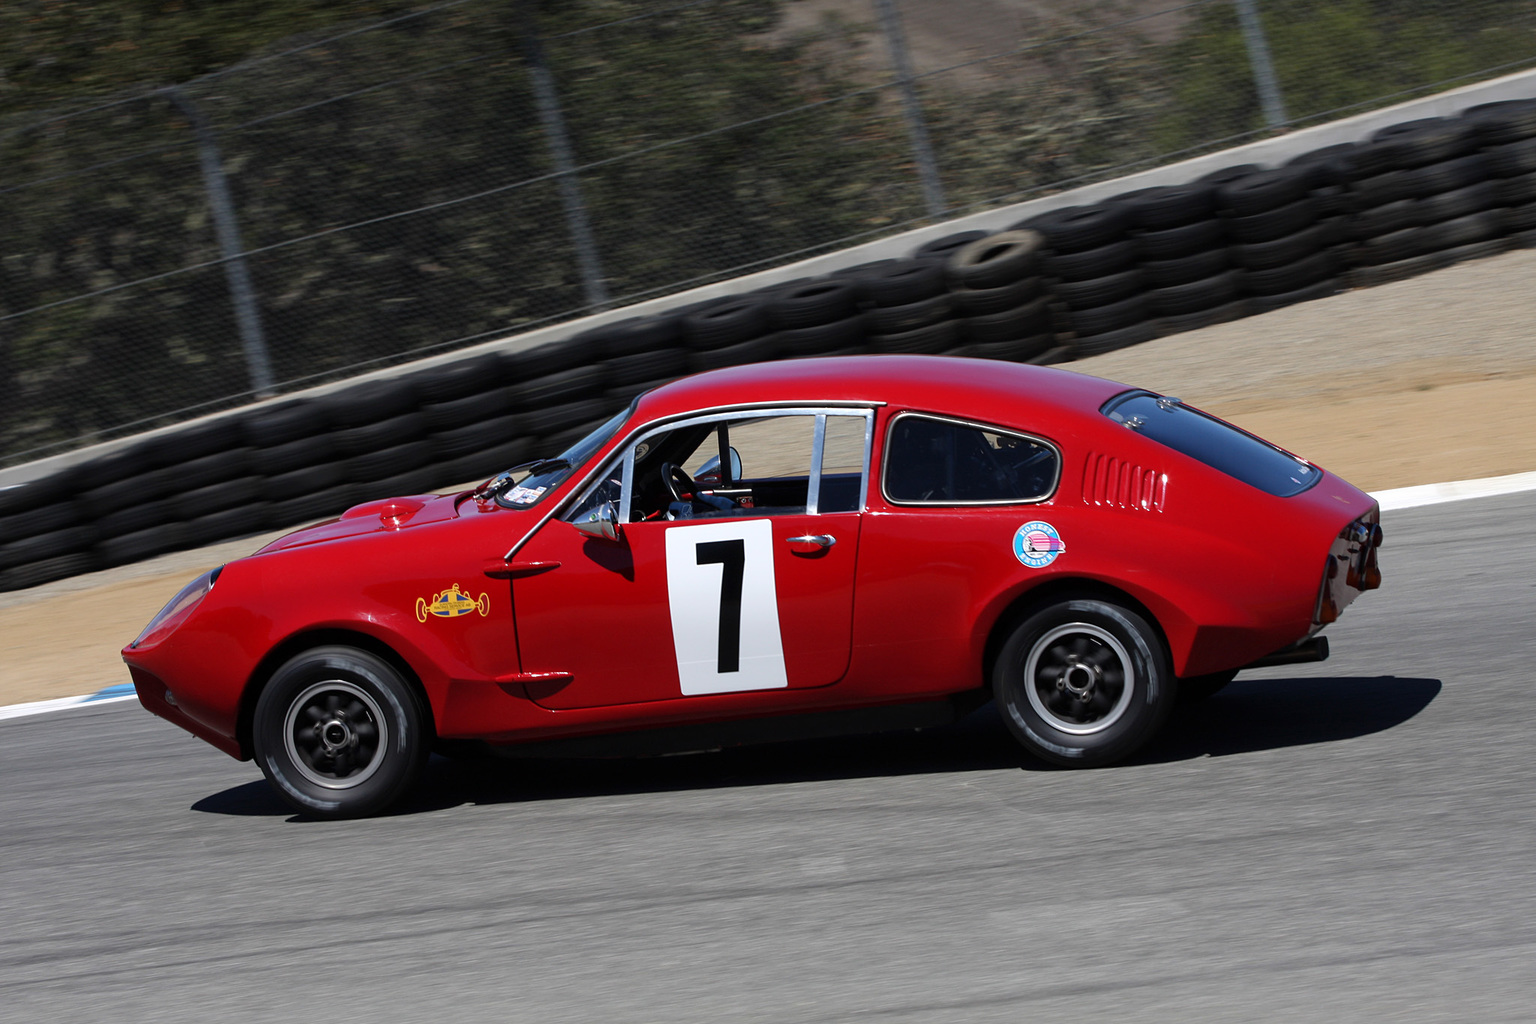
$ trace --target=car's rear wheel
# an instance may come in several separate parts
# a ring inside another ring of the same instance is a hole
[[[1138,613],[1115,604],[1095,599],[1072,599],[1038,611],[1016,626],[1002,647],[992,675],[996,702],[1012,734],[1031,753],[1045,760],[1073,767],[1099,766],[1125,758],[1142,746],[1164,721],[1174,696],[1168,658],[1159,633]]]
[[[326,818],[355,817],[375,813],[401,797],[419,777],[431,749],[425,716],[409,683],[393,666],[373,654],[347,646],[313,648],[294,657],[277,670],[259,697],[252,726],[256,758],[267,779],[287,802],[305,815]]]

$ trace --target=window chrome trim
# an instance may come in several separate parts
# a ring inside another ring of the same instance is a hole
[[[537,521],[511,546],[503,557],[509,561],[550,520],[558,517],[583,500],[606,477],[617,460],[622,460],[620,523],[629,525],[630,501],[633,489],[634,448],[659,432],[702,423],[757,418],[773,415],[796,415],[862,417],[866,425],[858,513],[866,510],[871,463],[875,410],[886,405],[884,401],[828,400],[810,404],[789,401],[725,405],[690,411],[643,424],[633,429],[601,461],[588,461],[591,468],[561,501],[549,505]],[[819,474],[819,462],[812,468]]]
[[[1060,487],[1064,463],[1064,456],[1059,446],[1046,438],[997,425],[938,414],[909,410],[905,410],[894,414],[885,426],[885,444],[882,452],[881,487],[882,498],[890,505],[900,507],[998,507],[1041,503],[1054,497]],[[919,418],[1020,438],[1049,448],[1056,456],[1054,476],[1047,490],[1040,497],[982,500],[959,500],[921,501],[893,499],[887,489],[887,477],[890,464],[890,450],[894,429],[901,420],[908,417]]]

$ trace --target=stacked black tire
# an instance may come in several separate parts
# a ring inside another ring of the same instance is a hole
[[[964,242],[944,250],[943,267],[950,303],[957,316],[961,345],[948,351],[954,355],[1015,361],[1039,360],[1056,347],[1050,302],[1040,268],[1044,239],[1039,233],[1027,230],[1011,230],[995,234],[969,233],[950,237]]]
[[[1370,285],[1403,278],[1464,259],[1490,255],[1507,248],[1497,185],[1490,180],[1488,163],[1479,151],[1478,131],[1470,121],[1458,118],[1431,118],[1389,126],[1374,133],[1369,143],[1356,149],[1354,190],[1359,208],[1350,226],[1359,243],[1354,252],[1358,268],[1351,278],[1356,285]]]
[[[1157,331],[1145,293],[1145,279],[1138,267],[1139,247],[1132,235],[1132,213],[1124,203],[1064,207],[1030,218],[1014,227],[1039,232],[1043,237],[1046,250],[1042,266],[1057,304],[1055,309],[1061,340],[1068,342],[1075,356],[1087,356],[1111,351],[1156,338]]]
[[[1244,315],[1244,305],[1239,297],[1239,277],[1230,262],[1223,222],[1217,215],[1217,186],[1209,181],[1145,189],[1110,200],[1126,207],[1137,230],[1138,269],[1146,289],[1147,301],[1158,335],[1172,334],[1221,323]]]
[[[1511,243],[1523,247],[1536,247],[1536,101],[1519,100],[1480,105],[1465,111],[1462,118],[1473,127],[1493,186],[1504,229]]]
[[[1207,179],[1217,185],[1216,199],[1228,242],[1229,257],[1238,270],[1238,285],[1248,313],[1257,313],[1332,294],[1339,290],[1342,260],[1335,247],[1343,231],[1343,222],[1324,217],[1325,204],[1313,195],[1314,171],[1304,165],[1271,169],[1233,168]]]
[[[876,353],[901,354],[937,354],[952,350],[960,344],[960,329],[946,283],[943,257],[928,252],[920,258],[879,261],[849,268],[831,276],[851,284],[861,309],[867,350]]]

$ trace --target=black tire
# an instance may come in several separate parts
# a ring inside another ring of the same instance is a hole
[[[839,321],[856,313],[859,303],[858,288],[847,280],[823,279],[809,281],[774,290],[768,301],[768,313],[770,326],[777,330],[801,329]]]
[[[1447,259],[1444,253],[1427,253],[1421,255],[1375,265],[1353,267],[1346,277],[1351,287],[1370,287],[1405,279],[1447,266]]]
[[[1159,231],[1143,232],[1132,244],[1139,252],[1144,261],[1162,261],[1183,258],[1221,246],[1225,241],[1225,227],[1222,220],[1213,218]]]
[[[439,460],[449,460],[503,444],[523,435],[525,431],[522,417],[517,414],[486,420],[468,423],[463,426],[432,435],[428,440],[432,444],[435,458]]]
[[[383,447],[422,439],[427,436],[428,426],[426,416],[419,412],[413,412],[374,423],[338,431],[330,435],[335,443],[335,449],[341,456],[350,457],[365,454]]]
[[[687,372],[689,365],[690,351],[679,348],[662,348],[647,352],[638,352],[608,360],[606,379],[609,387],[620,387],[655,379],[679,376]]]
[[[529,435],[548,439],[577,425],[603,420],[615,411],[613,402],[605,397],[595,397],[528,412],[521,417],[522,425]],[[561,449],[553,449],[550,454],[557,454]]]
[[[1033,275],[1036,271],[1044,238],[1039,232],[1014,230],[983,237],[966,245],[954,252],[944,264],[945,276],[952,286],[976,289],[999,288]]]
[[[78,525],[87,520],[86,509],[91,507],[78,502],[59,501],[49,505],[12,514],[0,518],[0,543],[10,543],[32,536]]]
[[[417,469],[428,464],[434,457],[434,443],[428,440],[419,440],[384,448],[349,459],[344,466],[346,479],[355,483],[372,483],[398,474]]]
[[[456,400],[506,383],[504,361],[496,354],[485,354],[466,358],[411,374],[408,379],[425,403],[438,403]]]
[[[196,547],[215,542],[248,535],[259,532],[265,527],[268,515],[268,505],[263,502],[249,502],[240,506],[190,520],[187,524],[190,546]]]
[[[82,502],[87,509],[115,508],[169,496],[175,489],[174,467],[146,472],[136,477],[92,488],[83,493]]]
[[[1221,209],[1237,217],[1248,217],[1279,208],[1303,198],[1308,192],[1307,172],[1291,168],[1276,168],[1250,174],[1219,187],[1217,191],[1217,201]]]
[[[961,334],[968,342],[981,343],[1005,342],[1050,332],[1051,326],[1051,317],[1048,298],[1042,297],[1013,309],[967,318],[961,322]]]
[[[1129,196],[1113,198],[1107,202],[1121,202],[1129,210],[1133,226],[1147,230],[1164,230],[1215,216],[1217,187],[1207,181],[1181,185],[1162,186],[1139,190]]]
[[[172,499],[175,519],[191,519],[219,512],[258,500],[264,482],[258,477],[246,477],[236,480],[226,481],[190,490]]]
[[[101,460],[94,460],[73,471],[53,474],[16,485],[0,488],[0,515],[10,515],[29,512],[46,507],[72,493],[81,479],[96,479],[90,474]]]
[[[1445,192],[1457,190],[1486,180],[1489,176],[1486,162],[1478,153],[1451,160],[1416,168],[1407,172],[1405,186],[1410,197],[1422,198]]]
[[[166,466],[202,458],[243,446],[243,427],[238,418],[231,416],[223,416],[199,424],[180,427],[172,432],[148,439],[144,444],[147,455],[155,465]]]
[[[1517,206],[1536,200],[1536,173],[1529,173],[1495,180],[1498,193],[1498,205],[1507,206]]]
[[[1239,319],[1248,314],[1248,306],[1244,300],[1238,300],[1190,313],[1160,317],[1155,322],[1161,336],[1166,336],[1196,330]]]
[[[99,564],[109,566],[129,564],[192,546],[192,533],[185,523],[171,522],[133,533],[104,539],[96,546],[95,551]]]
[[[954,313],[948,293],[942,293],[932,297],[903,305],[878,307],[870,310],[864,315],[869,332],[876,334],[893,334],[916,329],[951,318]]]
[[[1512,234],[1526,231],[1536,227],[1536,203],[1528,203],[1518,206],[1510,207],[1502,211],[1502,215],[1505,231]]]
[[[1140,268],[1149,287],[1164,287],[1182,284],[1212,276],[1230,268],[1230,262],[1227,250],[1223,248],[1216,248],[1173,259],[1148,261],[1141,264]]]
[[[24,538],[0,545],[0,570],[9,569],[30,562],[46,560],[80,552],[90,547],[98,534],[92,526],[74,526]]]
[[[1230,684],[1238,674],[1239,670],[1235,669],[1205,675],[1178,679],[1177,702],[1181,704],[1194,703],[1208,699]]]
[[[342,483],[345,478],[342,467],[333,462],[301,469],[267,478],[262,482],[261,498],[268,501],[281,502],[328,489]]]
[[[334,426],[344,428],[364,425],[410,412],[420,404],[421,399],[414,382],[408,376],[360,383],[327,396],[322,400],[327,407],[327,417]]]
[[[226,481],[239,479],[251,474],[253,449],[238,447],[181,463],[176,470],[179,480],[178,489],[188,490]]]
[[[512,410],[512,394],[509,388],[499,387],[446,402],[426,404],[420,410],[422,424],[426,431],[434,433],[454,429],[475,421],[509,414]],[[348,444],[349,454],[359,454],[380,445],[374,442],[355,447]],[[410,440],[421,434],[403,438]]]
[[[1407,171],[1401,170],[1393,170],[1354,182],[1353,190],[1358,206],[1364,210],[1412,198],[1412,180]]]
[[[509,394],[512,409],[520,411],[551,406],[589,397],[602,391],[605,386],[604,369],[601,365],[578,367],[523,381],[510,387]],[[753,307],[760,317],[761,307]]]
[[[1049,276],[1066,281],[1076,281],[1105,276],[1124,270],[1135,264],[1138,252],[1138,240],[1126,239],[1093,249],[1064,254],[1047,255],[1044,261],[1044,270]],[[1179,233],[1187,228],[1171,229]]]
[[[260,476],[273,476],[333,460],[338,455],[339,445],[336,435],[323,433],[316,436],[303,438],[271,447],[252,450],[249,462],[250,470]]]
[[[1014,282],[995,288],[975,289],[961,286],[951,288],[949,294],[956,310],[963,315],[983,315],[1017,307],[1037,297],[1044,288],[1044,280],[1038,276],[1031,275]]]
[[[1445,258],[1447,265],[1454,263],[1484,258],[1506,252],[1515,247],[1512,238],[1502,237],[1467,244],[1442,251],[1441,255]]]
[[[1354,217],[1350,223],[1350,234],[1357,239],[1373,238],[1409,228],[1420,226],[1423,222],[1418,200],[1402,199],[1365,210]]]
[[[907,331],[888,335],[873,335],[869,340],[871,350],[879,353],[922,354],[934,354],[955,347],[960,340],[960,327],[958,321],[946,320]]]
[[[459,482],[442,478],[437,468],[429,465],[358,484],[357,503],[403,496],[436,494],[436,486]]]
[[[1322,187],[1344,185],[1355,177],[1355,158],[1359,148],[1358,143],[1349,142],[1326,146],[1299,154],[1287,161],[1286,166],[1295,168],[1307,175],[1307,187],[1314,190]]]
[[[518,437],[435,464],[438,487],[460,484],[475,485],[506,469],[526,461],[533,453],[533,442],[530,438]]]
[[[269,504],[268,526],[285,527],[336,516],[359,502],[361,492],[355,484],[344,483],[326,489],[298,496]]]
[[[1239,285],[1238,272],[1227,271],[1212,277],[1179,285],[1153,290],[1147,294],[1148,305],[1153,315],[1161,320],[1186,314],[1195,313],[1231,302],[1237,296]]]
[[[1300,231],[1314,223],[1319,215],[1316,204],[1309,198],[1302,198],[1286,205],[1253,215],[1233,217],[1227,221],[1227,230],[1234,240],[1241,243],[1257,243],[1269,241]]]
[[[1488,170],[1497,177],[1508,177],[1536,172],[1536,138],[1527,138],[1519,141],[1491,147],[1484,151]]]
[[[1098,334],[1117,330],[1146,320],[1150,314],[1146,296],[1136,295],[1121,301],[1089,309],[1068,311],[1067,318],[1074,332],[1080,336]]]
[[[1154,321],[1149,320],[1126,327],[1091,335],[1080,335],[1073,339],[1069,346],[1075,357],[1080,358],[1107,353],[1151,341],[1159,337],[1159,329]]]
[[[1257,164],[1242,164],[1222,168],[1208,173],[1196,179],[1197,182],[1206,183],[1219,187],[1265,170],[1264,166]]]
[[[989,233],[983,230],[970,230],[947,235],[926,243],[914,250],[911,255],[913,259],[935,259],[946,260],[958,250],[973,242],[986,237]]]
[[[1079,281],[1061,281],[1052,290],[1069,309],[1085,309],[1117,302],[1143,291],[1146,281],[1141,269],[1133,268],[1111,275]]]
[[[1418,211],[1424,224],[1432,224],[1476,213],[1498,205],[1499,190],[1496,181],[1486,180],[1468,186],[1427,197],[1419,201]]]
[[[310,399],[285,402],[249,413],[243,418],[242,425],[246,443],[255,448],[269,448],[321,434],[330,428],[323,407]]]
[[[1416,256],[1425,251],[1423,240],[1423,227],[1411,227],[1364,240],[1356,249],[1356,257],[1360,263],[1368,266],[1396,262]]]
[[[1021,362],[1032,359],[1055,346],[1055,336],[1051,332],[993,342],[970,342],[945,353],[965,357]]]
[[[1483,241],[1498,236],[1504,232],[1506,220],[1506,211],[1494,208],[1429,225],[1422,229],[1421,241],[1425,251],[1442,251]]]
[[[1045,761],[1072,767],[1098,767],[1124,759],[1142,747],[1161,727],[1176,699],[1176,687],[1162,639],[1154,627],[1135,611],[1099,599],[1077,598],[1037,611],[1014,628],[999,652],[991,677],[997,706],[1010,732],[1029,753]]]
[[[25,589],[93,571],[99,566],[91,554],[75,553],[33,562],[0,572],[0,591],[13,591]]]
[[[828,351],[863,344],[867,333],[867,323],[861,315],[855,315],[836,322],[813,327],[782,331],[775,335],[773,344],[785,357],[796,357],[820,355]]]
[[[1344,185],[1330,185],[1312,190],[1310,194],[1321,216],[1351,215],[1356,212],[1359,204],[1355,195]]]
[[[740,344],[717,349],[691,353],[685,371],[700,372],[732,366],[769,361],[777,357],[781,351],[779,334],[762,336]]]
[[[634,354],[679,345],[681,340],[680,318],[675,315],[633,317],[594,328],[579,335],[595,347],[599,355],[606,359],[614,359]]]
[[[769,327],[766,306],[756,297],[743,297],[733,299],[690,314],[683,318],[682,326],[684,339],[690,348],[704,350],[737,344],[765,334]]]
[[[1258,313],[1270,311],[1298,303],[1331,296],[1341,290],[1338,278],[1331,277],[1288,292],[1276,294],[1253,296],[1247,300],[1253,312]]]
[[[1338,257],[1330,251],[1323,250],[1296,262],[1264,270],[1242,272],[1241,282],[1244,292],[1250,295],[1276,295],[1312,285],[1336,274],[1340,268]]]
[[[946,290],[944,266],[936,260],[910,260],[882,261],[863,265],[856,280],[865,300],[876,307],[906,305],[943,294]]]
[[[280,796],[304,816],[329,819],[375,814],[400,798],[418,781],[429,756],[433,737],[425,702],[397,668],[376,655],[350,647],[330,646],[303,651],[282,665],[262,689],[255,708],[252,737],[257,763]]]
[[[1400,123],[1379,129],[1371,137],[1372,145],[1381,150],[1393,166],[1411,168],[1448,160],[1477,149],[1478,139],[1474,126],[1463,120],[1436,117]]]
[[[502,383],[514,384],[592,365],[598,357],[598,343],[583,335],[578,335],[543,344],[533,348],[511,353],[503,353],[497,357],[500,370],[494,374],[488,374],[480,390]]]
[[[1044,236],[1046,247],[1058,255],[1098,249],[1126,236],[1131,227],[1131,211],[1123,204],[1097,204],[1065,207],[1043,213],[1014,226],[1010,231],[1031,230]]]
[[[1472,125],[1483,145],[1492,145],[1513,142],[1536,135],[1536,100],[1526,99],[1517,99],[1480,104],[1463,111],[1460,116]]]
[[[179,512],[176,498],[168,498],[115,510],[96,521],[94,527],[97,537],[111,537],[151,528],[176,519]]]
[[[1233,263],[1245,270],[1256,271],[1274,268],[1299,261],[1313,254],[1328,244],[1325,240],[1332,226],[1319,222],[1299,232],[1266,242],[1234,245],[1229,250]]]

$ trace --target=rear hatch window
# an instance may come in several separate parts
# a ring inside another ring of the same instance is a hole
[[[1323,471],[1240,429],[1182,404],[1178,399],[1161,397],[1145,391],[1133,391],[1114,396],[1100,410],[1110,419],[1250,485],[1276,496],[1288,497],[1306,490],[1320,479]]]

